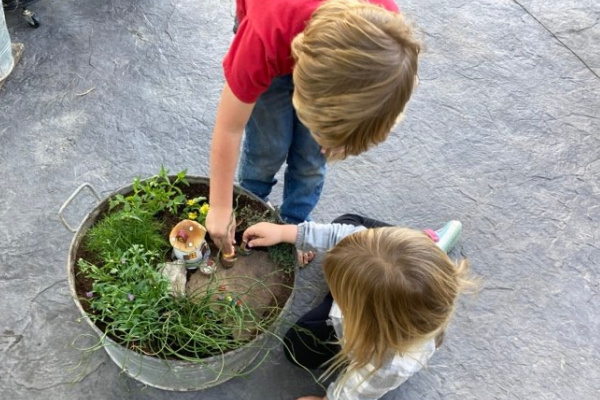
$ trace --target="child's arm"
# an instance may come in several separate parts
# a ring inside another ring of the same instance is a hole
[[[265,222],[261,222],[250,227],[243,233],[243,241],[247,242],[249,247],[266,246],[271,246],[280,243],[284,243],[295,244],[297,249],[303,251],[315,250],[320,251],[325,251],[335,246],[340,240],[352,233],[365,229],[364,227],[339,224],[335,223],[331,224],[319,224],[312,222],[305,222],[298,225],[281,225]]]
[[[232,92],[229,86],[225,84],[218,107],[212,142],[210,164],[210,197],[209,201],[210,207],[206,220],[206,227],[213,241],[226,253],[231,253],[233,249],[235,224],[232,211],[234,173],[238,162],[240,145],[245,126],[250,117],[254,105],[241,102]]]
[[[243,234],[243,241],[247,243],[249,247],[271,246],[280,243],[285,243],[294,244],[298,252],[298,261],[300,265],[305,265],[314,259],[318,253],[322,254],[327,250],[333,247],[342,239],[348,235],[366,228],[340,224],[319,224],[312,222],[305,222],[299,225],[281,225],[263,222],[250,226]]]
[[[243,233],[243,241],[248,243],[247,244],[249,248],[256,247],[270,246],[282,243],[295,244],[298,231],[298,225],[281,225],[265,222],[261,222],[250,227]]]
[[[298,250],[304,251],[313,250],[321,253],[332,248],[344,238],[349,235],[367,228],[360,226],[355,226],[336,223],[324,224],[320,224],[312,222],[304,222],[298,226],[298,230],[297,239],[295,243]]]

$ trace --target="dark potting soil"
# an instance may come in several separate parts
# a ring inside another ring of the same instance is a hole
[[[294,281],[294,266],[287,266],[286,270],[265,258],[268,248],[253,249],[249,256],[238,255],[238,262],[241,268],[236,268],[236,273],[241,276],[240,271],[245,271],[249,278],[254,278],[261,275],[261,269],[265,269],[263,275],[269,274],[269,285],[275,288],[270,297],[262,297],[266,304],[251,304],[257,311],[262,310],[259,314],[264,318],[274,320],[273,309],[279,314],[291,294]],[[234,206],[236,210],[236,243],[241,243],[243,232],[251,225],[257,222],[267,220],[274,222],[279,220],[275,212],[259,201],[255,200],[244,194],[234,194]],[[75,286],[79,302],[87,314],[94,314],[86,294],[92,291],[93,280],[83,275],[76,261],[74,266],[75,280]],[[189,177],[191,186],[181,186],[182,191],[186,194],[187,198],[208,197],[209,186],[202,182],[194,182]],[[164,221],[163,234],[167,242],[172,227],[182,220],[179,216],[166,212],[156,217]],[[82,239],[76,253],[75,260],[84,259],[99,266],[102,260],[97,255],[88,251]],[[204,277],[198,270],[187,270],[188,285],[192,282],[201,282]],[[206,238],[212,250],[211,258],[218,252],[208,233]],[[109,212],[107,204],[100,212],[96,221],[98,221]],[[149,351],[131,344],[129,348],[143,353]],[[95,325],[104,333],[106,325],[99,321]],[[164,261],[172,261],[170,250],[165,256]],[[181,354],[185,356],[207,357],[213,354],[200,355]],[[294,252],[293,248],[290,244],[289,251]],[[110,337],[115,341],[119,342],[118,338]],[[247,337],[248,341],[254,337]],[[226,275],[228,271],[222,271]]]

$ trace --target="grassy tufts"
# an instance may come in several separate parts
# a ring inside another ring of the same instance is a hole
[[[87,232],[84,241],[85,248],[92,254],[100,256],[118,251],[124,251],[130,248],[134,245],[141,245],[148,250],[160,253],[164,253],[170,246],[168,242],[161,233],[164,224],[147,214],[141,214],[137,215],[122,211],[108,214]]]

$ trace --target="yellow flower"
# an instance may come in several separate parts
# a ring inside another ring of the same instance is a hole
[[[192,206],[196,203],[194,199],[190,200],[188,200],[187,203],[188,206]]]
[[[188,218],[194,220],[196,219],[198,215],[197,212],[191,212],[189,213],[188,214]]]
[[[201,207],[200,209],[200,213],[203,215],[206,215],[208,213],[209,209],[210,208],[208,203],[204,203]]]

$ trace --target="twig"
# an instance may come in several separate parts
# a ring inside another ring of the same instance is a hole
[[[81,93],[77,93],[76,96],[84,96],[88,94],[94,90],[96,88],[94,87],[91,88],[86,91]]]

